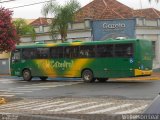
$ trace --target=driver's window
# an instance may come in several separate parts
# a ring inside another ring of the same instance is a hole
[[[14,61],[20,60],[20,51],[21,50],[17,49],[13,52],[12,59]]]

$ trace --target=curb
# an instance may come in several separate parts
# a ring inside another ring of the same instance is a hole
[[[141,80],[145,80],[143,81],[148,80],[160,80],[160,78],[158,77],[146,77],[142,78],[144,77],[137,78],[139,77],[135,78],[134,77],[132,78],[118,78],[116,79],[116,78],[112,80],[124,80],[125,81],[136,80],[134,81]]]

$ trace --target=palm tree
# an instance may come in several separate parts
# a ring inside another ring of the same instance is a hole
[[[36,34],[33,26],[27,24],[27,23],[24,19],[20,18],[19,18],[14,21],[13,22],[14,25],[16,29],[17,33],[19,37],[20,40],[20,36],[27,35],[31,35],[32,40],[36,39],[35,38],[35,34]],[[17,44],[19,44],[20,41],[18,40]]]
[[[46,16],[49,14],[53,15],[53,17],[52,22],[50,27],[50,31],[52,35],[52,37],[56,37],[54,36],[56,35],[58,30],[58,34],[59,32],[61,36],[61,40],[62,42],[66,41],[67,37],[68,25],[68,23],[70,23],[74,21],[74,14],[80,7],[80,3],[75,0],[70,0],[70,1],[63,5],[60,5],[55,2],[56,1],[51,1],[45,4],[42,9],[42,13],[45,17]]]

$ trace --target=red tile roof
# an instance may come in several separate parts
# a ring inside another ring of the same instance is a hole
[[[131,18],[133,15],[133,9],[132,9],[125,5],[115,0],[95,0],[93,1],[79,10],[78,12],[77,10],[76,17],[76,21],[83,21],[84,19],[84,18],[101,19],[116,19],[114,18],[118,19],[118,18],[122,19],[127,18]]]
[[[93,1],[82,8],[76,13],[76,17],[75,17],[77,22],[84,21],[85,18],[98,19],[124,19],[136,17],[144,17],[148,19],[151,19],[160,18],[160,11],[157,10],[153,8],[144,9],[134,10],[131,8],[115,0],[93,0]]]
[[[75,13],[75,22],[81,22],[85,20],[83,19],[90,18],[95,20],[106,19],[124,19],[136,17],[144,17],[148,19],[151,19],[160,18],[160,11],[157,10],[153,8],[144,9],[134,10],[131,8],[115,0],[94,0],[88,4],[87,5],[83,7]],[[43,18],[41,17],[30,23],[33,26],[38,26],[42,25],[44,26],[49,24],[49,21],[51,21],[51,18]]]
[[[51,20],[51,18],[43,18],[41,17],[37,19],[30,23],[30,25],[35,26],[41,26],[39,25],[44,26],[45,26],[49,24],[50,24]]]
[[[153,8],[146,8],[148,9],[143,9],[135,10],[134,12],[134,16],[137,17],[144,17],[148,19],[153,19],[160,18],[160,11],[157,10]]]

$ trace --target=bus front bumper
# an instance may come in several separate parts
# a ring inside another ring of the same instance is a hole
[[[140,76],[151,75],[152,74],[152,70],[143,70],[135,69],[134,72],[135,76]]]

